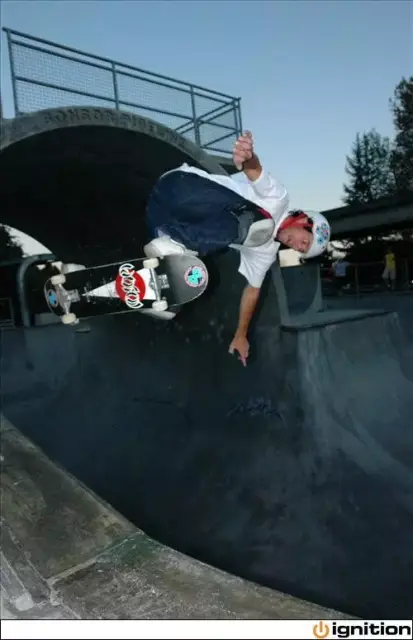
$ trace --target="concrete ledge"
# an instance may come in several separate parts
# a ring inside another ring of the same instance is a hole
[[[309,313],[290,317],[287,322],[282,323],[281,328],[288,331],[301,331],[307,329],[316,329],[335,324],[340,324],[360,320],[365,318],[386,315],[391,315],[392,312],[387,310],[373,309],[357,310],[359,309],[343,309],[341,310],[327,310],[316,313]]]
[[[1,482],[2,516],[1,618],[48,619],[307,619],[349,618],[348,614],[342,614],[245,581],[213,568],[157,543],[137,529],[75,479],[52,463],[45,455],[2,417],[1,424],[2,453],[1,462],[2,469]]]

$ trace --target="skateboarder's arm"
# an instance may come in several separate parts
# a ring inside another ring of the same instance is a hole
[[[240,337],[247,338],[248,329],[256,307],[260,293],[260,288],[253,287],[248,284],[243,291],[241,298],[238,325],[235,334],[236,337]]]
[[[263,172],[263,168],[257,155],[254,153],[251,159],[243,163],[242,169],[249,181],[252,183],[256,182],[259,179]]]
[[[285,212],[289,203],[288,193],[285,187],[274,178],[268,171],[264,170],[258,156],[254,150],[254,145],[252,135],[250,131],[246,131],[238,137],[234,145],[233,152],[233,160],[235,165],[238,170],[242,169],[248,180],[247,191],[253,192],[249,195],[243,196],[254,200],[258,196],[262,202],[259,205],[263,207],[273,216],[275,215],[280,216]]]
[[[249,182],[249,189],[252,189],[253,193],[265,202],[265,208],[273,215],[282,215],[286,210],[289,204],[289,195],[286,188],[266,170],[262,166],[257,156],[254,155],[248,162],[244,164],[243,170]]]
[[[256,176],[254,180],[248,176],[249,181],[252,188],[257,195],[262,198],[276,199],[277,201],[285,203],[285,206],[288,206],[289,196],[287,190],[284,185],[275,178],[265,169],[261,169],[261,172]]]
[[[247,366],[247,362],[249,351],[249,344],[247,336],[249,325],[255,310],[259,295],[261,289],[247,285],[244,290],[241,299],[238,326],[232,341],[229,347],[229,353],[233,354],[235,350],[239,354],[239,358],[242,362],[244,366]]]

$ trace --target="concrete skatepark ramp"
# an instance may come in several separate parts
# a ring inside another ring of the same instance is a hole
[[[47,620],[84,619],[102,620],[165,619],[225,620],[244,619],[338,619],[344,617],[340,612],[324,609],[227,574],[161,545],[148,537],[72,477],[52,463],[3,417],[0,422],[2,444],[1,472],[2,535],[1,564],[1,619]]]
[[[411,348],[404,343],[396,315],[388,314],[309,330],[284,331],[274,326],[270,290],[255,328],[251,361],[246,369],[226,352],[237,307],[223,307],[219,289],[215,296],[187,309],[172,325],[142,317],[120,316],[93,321],[87,334],[56,326],[4,334],[2,348],[3,409],[7,418],[46,452],[143,530],[161,542],[236,575],[346,613],[363,617],[410,617],[412,611],[413,445],[409,419],[413,411],[413,380]],[[217,315],[207,316],[207,308],[215,309]]]
[[[2,331],[1,337],[1,395],[3,412],[13,425],[138,527],[162,543],[233,574],[352,615],[370,618],[411,617],[413,581],[413,433],[409,427],[413,413],[412,345],[401,328],[396,314],[322,313],[282,328],[272,279],[268,279],[251,333],[251,357],[246,369],[227,352],[238,315],[239,298],[244,282],[237,272],[237,257],[228,251],[206,262],[211,271],[211,288],[196,304],[186,307],[174,322],[165,324],[138,314],[95,319],[84,334],[59,325]],[[156,144],[124,127],[96,126],[75,109],[77,119],[60,126],[58,116],[49,121],[50,111],[19,119],[4,133],[5,149],[0,158],[8,178],[2,182],[5,222],[36,236],[61,258],[85,264],[116,236],[118,253],[130,255],[143,240],[139,222],[147,190],[155,176],[170,165],[191,157],[190,153],[177,153],[157,138]],[[53,222],[57,204],[62,231]],[[31,201],[41,213],[33,220]],[[128,223],[119,225],[119,209]],[[319,306],[315,289],[311,305]]]

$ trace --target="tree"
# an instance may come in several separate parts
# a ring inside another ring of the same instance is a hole
[[[408,79],[403,78],[396,87],[394,93],[394,97],[390,100],[390,104],[393,115],[393,120],[396,132],[392,154],[392,166],[398,192],[408,189],[413,189],[413,75]]]
[[[392,154],[389,139],[382,136],[373,129],[366,133],[358,134],[352,148],[352,156],[346,156],[346,172],[350,178],[349,184],[343,186],[345,195],[343,201],[347,205],[368,203],[382,197],[390,195],[395,192],[395,183],[392,168]]]
[[[6,226],[0,224],[0,263],[3,261],[8,261],[21,260],[23,256],[23,251],[19,243],[14,239],[9,230]]]

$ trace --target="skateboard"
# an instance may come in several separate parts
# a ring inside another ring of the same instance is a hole
[[[80,318],[129,312],[143,311],[150,308],[156,311],[165,311],[170,307],[175,308],[195,300],[207,289],[209,275],[205,264],[196,256],[186,254],[182,255],[170,255],[160,258],[140,258],[126,261],[100,265],[65,274],[55,274],[44,283],[44,295],[50,311],[59,316],[62,322],[69,325],[78,323]]]

